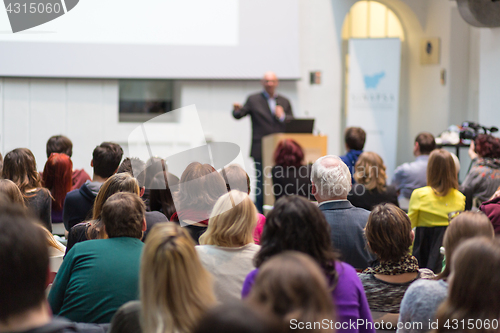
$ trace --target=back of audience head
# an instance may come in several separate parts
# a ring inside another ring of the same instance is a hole
[[[358,127],[348,127],[345,131],[345,135],[344,137],[346,146],[348,150],[363,150],[366,138],[366,133],[362,128]]]
[[[246,172],[243,168],[236,164],[233,164],[228,166],[221,170],[221,174],[226,184],[227,191],[233,190],[237,190],[249,194],[250,192],[250,178]]]
[[[69,156],[65,154],[53,153],[49,157],[45,165],[43,173],[43,183],[45,187],[49,189],[53,198],[52,207],[55,210],[62,210],[66,194],[72,189],[72,169],[73,165]]]
[[[65,154],[69,157],[71,158],[72,156],[72,151],[73,145],[71,140],[67,137],[63,135],[55,135],[51,137],[50,137],[46,144],[46,150],[47,158],[49,158],[52,153],[60,153]]]
[[[212,287],[210,274],[204,269],[198,257],[193,240],[186,229],[174,223],[157,223],[149,233],[145,245],[141,261],[140,290],[142,308],[143,328],[145,333],[162,332],[191,332],[204,313],[215,304],[215,298]]]
[[[500,289],[500,241],[481,237],[477,237],[463,242],[456,250],[451,263],[451,273],[449,279],[448,296],[438,309],[436,315],[439,325],[437,332],[451,331],[443,326],[447,323],[452,324],[455,320],[459,323],[463,321],[467,323],[471,320],[476,325],[464,331],[473,332],[497,332],[498,327],[494,323],[500,316],[500,299],[497,294]],[[493,320],[493,325],[486,327],[485,323],[491,324]]]
[[[459,214],[459,215],[452,219],[444,234],[443,245],[445,249],[445,256],[446,264],[444,269],[437,277],[437,279],[445,279],[449,277],[451,270],[450,265],[457,247],[466,240],[475,237],[484,237],[492,239],[494,238],[494,229],[488,217],[483,212],[473,212],[467,211]]]
[[[3,174],[3,178],[12,180],[19,188],[23,194],[28,190],[41,187],[41,181],[40,176],[37,170],[35,157],[29,149],[25,148],[18,148],[7,153],[4,159]]]
[[[337,156],[332,155],[328,155],[318,159],[313,165],[312,168],[311,180],[313,184],[312,190],[315,197],[319,202],[328,200],[339,199],[346,199],[351,189],[351,174],[348,168],[342,160]]]
[[[303,165],[304,159],[304,153],[302,147],[298,143],[291,139],[285,139],[280,141],[278,145],[275,150],[273,158],[275,165],[285,167],[293,166],[294,167],[299,167]]]
[[[254,285],[247,301],[256,307],[276,315],[286,324],[290,325],[291,320],[295,319],[299,322],[321,322],[326,319],[330,322],[333,318],[333,305],[326,278],[320,267],[307,255],[297,252],[289,251],[275,256],[261,266]],[[311,332],[322,332],[321,327],[316,328]]]
[[[102,226],[101,215],[103,206],[108,199],[110,197],[114,194],[120,192],[127,192],[139,195],[140,191],[137,180],[128,173],[121,173],[113,175],[107,179],[101,187],[94,202],[92,219],[93,219],[92,225],[87,229],[87,235],[89,239],[94,239],[103,236],[102,231]]]
[[[205,245],[213,245],[225,247],[240,247],[253,242],[253,234],[257,221],[257,212],[254,204],[247,194],[236,190],[233,190],[218,199],[213,209],[209,222],[207,230],[200,238],[200,244]]]
[[[443,149],[435,149],[430,155],[427,167],[427,185],[434,189],[439,196],[446,196],[451,189],[458,189],[458,176],[453,158],[449,152]]]
[[[287,332],[283,326],[275,317],[261,311],[257,311],[245,302],[237,301],[220,305],[208,311],[197,324],[194,333],[232,333],[236,332],[241,333],[282,333]]]
[[[176,211],[176,210],[172,194],[168,183],[167,176],[165,172],[161,171],[155,175],[150,184],[149,206],[152,211],[162,211],[165,216],[169,219]]]
[[[428,155],[436,148],[435,139],[433,135],[431,133],[427,132],[423,132],[418,134],[415,140],[414,154],[418,156],[419,155]]]
[[[260,243],[261,247],[255,258],[256,267],[260,267],[262,264],[273,256],[288,250],[298,251],[310,255],[323,269],[327,275],[335,276],[335,262],[336,256],[330,238],[330,231],[329,226],[323,214],[318,207],[303,197],[295,196],[287,196],[279,199],[272,210],[267,217]]]
[[[220,174],[209,164],[202,164],[198,162],[193,162],[187,166],[182,175],[179,185],[179,190],[177,194],[176,205],[181,206],[176,208],[181,211],[184,210],[211,211],[218,198],[227,192],[226,183]]]
[[[23,195],[22,194],[18,187],[15,183],[8,179],[0,179],[0,193],[4,194],[6,199],[11,203],[18,204],[23,207],[26,207]]]
[[[168,172],[167,167],[164,159],[163,159],[159,157],[152,157],[146,162],[145,169],[145,185],[148,189],[149,188],[154,177],[154,176],[160,172]]]
[[[475,149],[479,157],[484,158],[500,158],[500,138],[497,138],[489,134],[479,134],[475,140]]]
[[[409,253],[409,249],[413,241],[411,222],[406,214],[400,209],[392,204],[384,203],[376,206],[370,213],[365,229],[365,233],[370,250],[378,257],[380,261],[387,261],[398,262],[403,257]]]
[[[9,326],[13,318],[25,315],[32,311],[48,306],[45,302],[45,288],[47,284],[47,276],[49,264],[47,241],[43,231],[35,225],[37,221],[28,214],[26,210],[19,206],[0,202],[0,236],[0,280],[2,291],[0,295],[0,326],[4,325]]]
[[[117,173],[122,173],[127,172],[135,178],[136,178],[141,189],[145,187],[146,181],[145,162],[144,162],[138,158],[132,158],[126,157],[122,162],[118,168]]]
[[[382,159],[379,155],[373,152],[363,152],[359,157],[355,165],[355,171],[354,178],[356,183],[364,185],[367,190],[372,190],[376,189],[380,192],[384,192],[386,189],[386,168]]]
[[[102,223],[109,238],[124,237],[129,237],[141,239],[144,231],[146,230],[145,217],[145,207],[144,203],[136,193],[119,192],[121,193],[116,193],[107,199],[102,208]]]
[[[94,149],[93,154],[92,165],[94,170],[94,174],[102,178],[106,179],[113,175],[117,170],[120,164],[123,154],[123,150],[118,144],[110,142],[103,142],[98,146]]]

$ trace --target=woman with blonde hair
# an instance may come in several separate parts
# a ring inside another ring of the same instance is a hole
[[[448,296],[438,309],[436,316],[438,327],[433,333],[452,332],[475,332],[480,333],[498,332],[500,313],[500,299],[497,294],[500,289],[500,241],[486,238],[473,238],[465,242],[458,247],[451,262],[451,270]]]
[[[24,199],[22,194],[20,190],[16,184],[10,180],[8,179],[0,179],[0,193],[3,193],[8,200],[12,203],[18,204],[22,206],[22,207],[26,207]]]
[[[257,209],[247,194],[237,190],[233,190],[218,199],[211,214],[207,230],[200,238],[200,244],[196,249],[203,265],[215,278],[214,292],[219,302],[224,302],[240,299],[243,283],[247,274],[255,268],[253,260],[260,247],[253,242],[253,234],[257,221]]]
[[[139,332],[148,333],[184,333],[191,332],[207,310],[216,304],[211,283],[211,276],[203,267],[196,252],[194,243],[186,229],[174,223],[158,223],[153,227],[146,241],[141,260],[140,285],[140,300],[127,303],[118,310],[111,323],[110,333],[135,333]],[[139,326],[142,330],[138,330]]]
[[[383,203],[391,203],[399,207],[396,188],[393,186],[388,186],[386,183],[387,177],[386,172],[386,168],[381,157],[377,154],[373,152],[364,152],[359,157],[355,165],[355,171],[354,178],[356,182],[353,186],[348,199],[353,206],[363,208],[370,211],[377,205]]]
[[[494,239],[494,230],[487,216],[480,212],[463,212],[453,219],[445,232],[443,244],[445,248],[445,269],[433,280],[421,280],[417,281],[410,286],[404,296],[401,304],[399,321],[403,323],[412,322],[420,322],[424,324],[420,329],[412,328],[411,330],[403,328],[406,325],[400,325],[399,333],[422,333],[431,329],[430,323],[434,321],[437,308],[443,302],[447,295],[448,291],[448,278],[451,272],[451,262],[459,245],[468,239],[476,237],[485,237],[490,239]]]
[[[320,325],[314,326],[307,332],[334,332],[334,308],[326,278],[321,268],[312,258],[305,254],[293,251],[286,251],[271,258],[261,266],[253,287],[248,298],[249,304],[260,310],[276,315],[284,324],[292,329],[294,324],[303,323],[325,323],[325,319],[329,325]]]
[[[93,208],[92,219],[78,224],[72,227],[69,232],[66,253],[77,243],[91,239],[98,239],[105,238],[106,236],[103,230],[103,225],[101,219],[102,208],[107,199],[114,194],[120,192],[127,192],[139,195],[140,193],[138,182],[133,176],[128,173],[121,173],[119,174],[115,174],[108,178],[101,187],[96,197]]]
[[[427,186],[413,191],[410,199],[408,215],[411,221],[412,228],[416,228],[413,254],[417,259],[421,267],[431,268],[435,273],[441,272],[442,266],[442,257],[440,254],[440,249],[445,231],[449,223],[449,214],[465,210],[465,196],[458,191],[458,177],[454,161],[450,153],[443,149],[436,149],[430,155],[427,168]]]

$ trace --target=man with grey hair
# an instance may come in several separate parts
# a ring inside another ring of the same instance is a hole
[[[323,213],[330,227],[330,236],[334,247],[340,251],[342,255],[342,260],[359,270],[366,269],[375,258],[368,250],[364,235],[364,231],[370,212],[364,209],[355,207],[346,199],[351,189],[351,174],[345,163],[337,156],[332,155],[328,155],[318,159],[313,165],[311,178],[312,186],[312,192],[319,204],[319,208]]]

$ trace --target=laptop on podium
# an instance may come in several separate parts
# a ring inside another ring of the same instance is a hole
[[[294,119],[287,120],[285,124],[285,129],[284,133],[298,133],[311,134],[313,133],[314,123],[314,119],[298,118],[292,118]]]

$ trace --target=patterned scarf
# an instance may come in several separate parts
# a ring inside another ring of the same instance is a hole
[[[368,274],[396,275],[406,273],[413,273],[419,271],[419,267],[417,259],[413,255],[407,254],[398,261],[397,262],[389,261],[384,261],[373,267],[370,267],[364,270],[363,273]]]

